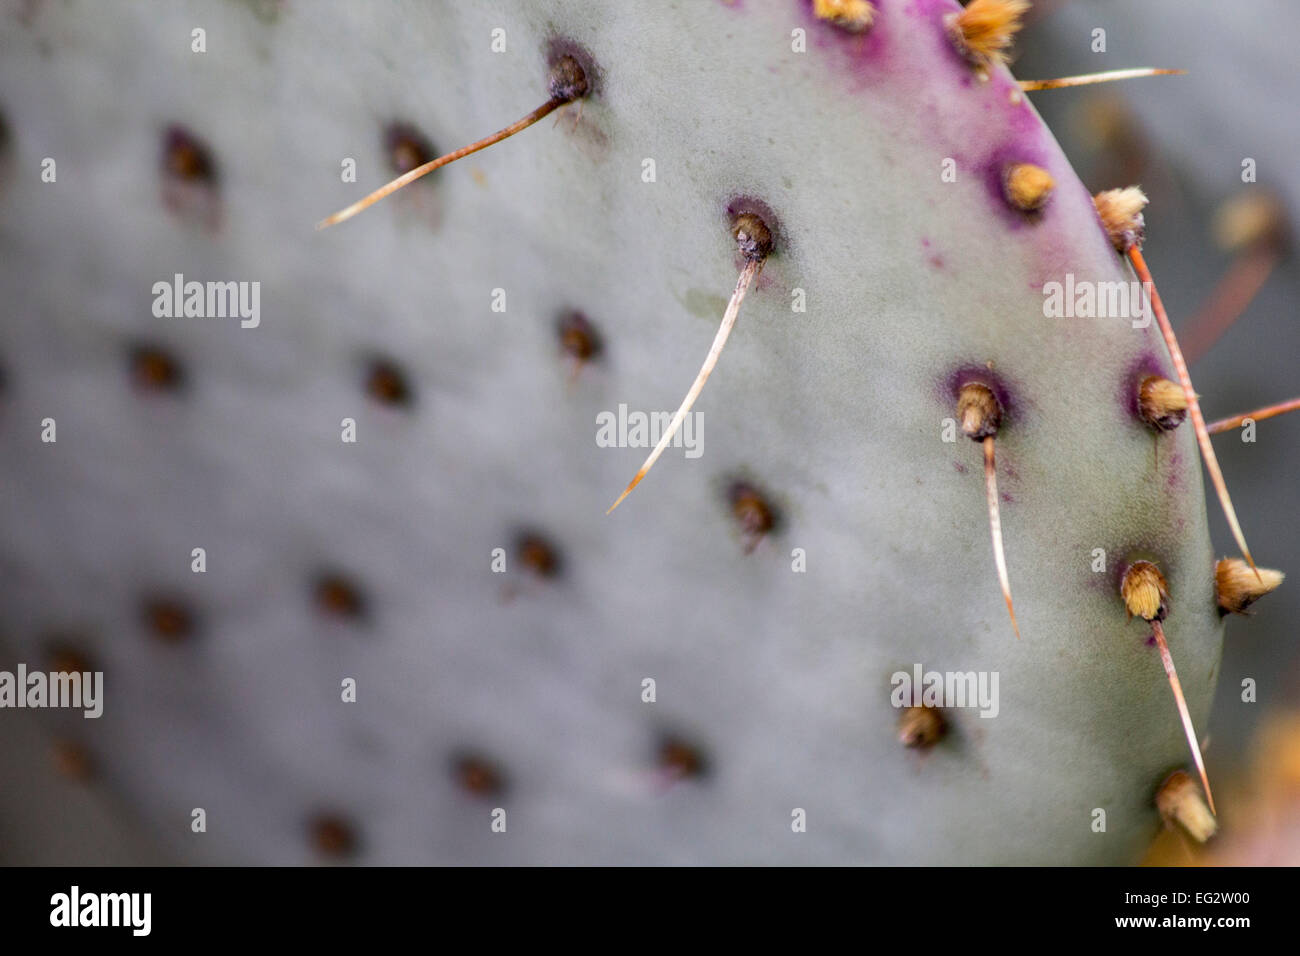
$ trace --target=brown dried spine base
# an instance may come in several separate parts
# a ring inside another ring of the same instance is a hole
[[[557,329],[561,351],[579,363],[591,362],[600,355],[603,349],[603,344],[599,335],[592,323],[580,312],[574,311],[563,315],[557,324]]]
[[[746,553],[751,553],[761,540],[774,529],[776,522],[775,512],[762,493],[754,486],[742,481],[736,481],[729,489],[728,496],[733,516],[740,528]]]
[[[1170,431],[1182,424],[1186,417],[1188,405],[1181,385],[1159,376],[1146,376],[1139,385],[1138,394],[1138,405],[1139,415],[1146,424],[1161,432]]]
[[[1225,558],[1217,562],[1215,570],[1216,600],[1221,614],[1249,614],[1248,607],[1261,597],[1276,589],[1284,581],[1285,574],[1276,570],[1261,568],[1256,572],[1238,558]]]
[[[316,228],[320,230],[347,220],[396,191],[435,170],[497,143],[531,126],[558,108],[586,95],[589,87],[584,70],[574,57],[565,54],[552,68],[548,80],[549,100],[514,123],[482,139],[425,163],[412,169],[355,203],[321,221]]]
[[[737,320],[740,308],[749,289],[756,279],[773,247],[773,238],[770,230],[760,217],[751,213],[743,213],[735,217],[732,226],[732,234],[742,255],[746,259],[725,312],[719,329],[699,373],[659,441],[624,491],[607,510],[606,514],[612,513],[646,476],[679,429],[685,417],[697,399],[714,368]]]
[[[657,759],[660,768],[672,781],[687,778],[702,778],[707,774],[708,766],[706,759],[699,749],[681,738],[670,736],[662,739],[659,745]]]
[[[130,374],[133,385],[141,392],[152,393],[178,392],[184,387],[185,377],[180,364],[170,353],[159,347],[148,345],[141,345],[132,349],[130,357]]]
[[[216,231],[222,223],[218,171],[211,149],[197,137],[178,125],[172,125],[164,131],[161,158],[161,196],[164,205],[183,222],[210,231]]]
[[[498,769],[487,759],[474,754],[459,754],[452,760],[453,778],[462,790],[475,797],[487,797],[500,795],[505,789],[504,777]]]
[[[960,388],[957,401],[957,416],[958,422],[965,436],[977,441],[996,436],[1001,425],[1001,408],[996,397],[990,388],[980,383],[968,383]]]
[[[343,620],[357,620],[363,618],[366,612],[366,603],[359,588],[345,576],[331,572],[319,577],[314,588],[315,602],[318,609],[327,616]]]
[[[1017,640],[1021,639],[1012,599],[1001,528],[999,497],[996,480],[995,437],[1001,425],[1002,413],[1000,404],[990,388],[978,382],[970,382],[960,388],[956,407],[958,420],[963,433],[973,440],[981,442],[984,455],[984,467],[986,498],[995,563],[1000,587]]]
[[[1149,200],[1137,186],[1099,192],[1094,197],[1094,204],[1108,238],[1115,250],[1125,256],[1131,247],[1141,245],[1145,238],[1145,221],[1142,211]]]
[[[208,146],[180,126],[174,125],[165,130],[162,155],[162,168],[165,176],[180,181],[215,186],[217,182],[216,165]]]
[[[407,123],[394,123],[387,130],[384,137],[386,150],[393,171],[399,175],[404,174],[430,161],[434,155],[432,147],[426,137],[412,125]]]
[[[906,747],[916,749],[929,749],[939,742],[946,733],[946,723],[939,709],[925,706],[911,706],[903,709],[899,716],[898,729],[898,740]]]
[[[1121,578],[1120,590],[1129,618],[1136,616],[1148,621],[1164,620],[1169,612],[1169,596],[1166,582],[1158,567],[1150,561],[1139,560],[1132,563]]]
[[[392,407],[405,408],[413,404],[413,393],[405,375],[395,363],[384,359],[376,359],[370,365],[367,371],[364,387],[366,394],[380,404]]]
[[[518,538],[516,546],[517,559],[527,572],[540,579],[557,578],[561,570],[561,560],[558,551],[541,534],[527,531]]]
[[[335,815],[323,814],[315,817],[309,822],[308,828],[311,843],[316,852],[325,857],[340,859],[354,855],[357,849],[358,841],[354,828],[347,820]]]
[[[743,213],[736,217],[732,231],[738,247],[745,259],[749,261],[762,261],[771,253],[773,244],[771,232],[763,221],[757,216],[751,213]]]
[[[1192,777],[1181,769],[1171,774],[1162,784],[1157,792],[1155,800],[1158,811],[1163,819],[1170,824],[1178,823],[1198,843],[1204,843],[1217,832],[1218,826],[1217,820],[1207,805],[1200,788]]]
[[[148,599],[141,608],[141,613],[145,627],[154,637],[167,644],[179,644],[191,637],[196,630],[193,615],[187,607],[177,600],[166,598]]]
[[[1191,752],[1201,777],[1211,812],[1214,812],[1214,803],[1200,746],[1194,730],[1186,700],[1165,636],[1162,622],[1169,614],[1169,596],[1166,581],[1156,565],[1150,561],[1137,560],[1127,569],[1120,583],[1120,593],[1129,616],[1138,616],[1150,623],[1153,637],[1158,648]]]

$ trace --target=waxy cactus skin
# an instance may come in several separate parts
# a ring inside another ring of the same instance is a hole
[[[1187,426],[1156,436],[1134,411],[1139,374],[1175,377],[1158,331],[1121,318],[1045,318],[1044,284],[1132,282],[1082,183],[1005,66],[981,79],[949,41],[944,0],[880,0],[864,33],[817,19],[810,2],[665,5],[546,2],[273,5],[88,3],[48,6],[0,42],[0,88],[19,166],[59,158],[58,184],[8,177],[0,213],[10,317],[2,350],[12,379],[0,432],[6,469],[7,637],[22,657],[38,659],[52,632],[74,629],[108,674],[105,716],[80,732],[102,778],[176,857],[204,862],[307,863],[337,845],[364,863],[1117,863],[1134,861],[1161,822],[1152,795],[1188,752],[1143,621],[1127,621],[1118,582],[1133,560],[1158,562],[1177,610],[1166,631],[1196,727],[1205,727],[1223,635],[1196,442]],[[646,452],[596,446],[596,415],[614,408],[673,409],[707,349],[743,261],[730,231],[738,202],[769,211],[774,245],[696,410],[708,422],[699,459],[672,449],[612,516],[603,512]],[[311,226],[393,175],[383,133],[397,119],[447,150],[498,129],[541,102],[555,51],[578,51],[592,84],[577,124],[570,111],[439,171],[345,224],[317,235]],[[942,738],[923,752],[902,745],[889,675],[917,664],[944,671],[998,671],[998,717],[947,707]],[[968,441],[944,441],[957,389],[971,380],[990,388],[1003,411],[996,441],[1001,527],[1022,640],[1015,640],[993,568],[981,460]],[[158,144],[175,123],[206,144],[216,161],[219,226],[176,215],[159,198]],[[261,282],[262,322],[152,317],[148,289],[173,275]],[[175,356],[187,388],[159,395],[130,387],[128,355],[142,341]],[[176,594],[194,619],[183,640],[157,641],[139,619],[142,600]],[[556,325],[578,311],[598,334],[601,352],[574,375]],[[1005,170],[1020,163],[1050,176],[1051,197],[1027,210],[1007,202]],[[752,541],[729,492],[741,480],[781,519]],[[348,583],[361,614],[332,613],[315,590],[325,571]],[[557,574],[534,573],[516,546],[526,532],[554,551]],[[371,371],[379,360],[398,367],[404,402],[379,401]],[[187,829],[196,805],[213,821],[204,841]],[[58,444],[40,445],[35,422],[58,419]],[[209,53],[189,52],[193,26],[208,28]],[[210,569],[192,573],[191,548],[205,548]],[[506,834],[490,830],[494,807],[510,815]],[[355,419],[357,442],[340,442],[341,419]],[[339,700],[343,679],[356,679],[357,703]],[[807,832],[791,832],[792,809],[807,810]],[[357,182],[339,181],[346,157],[357,160]]]

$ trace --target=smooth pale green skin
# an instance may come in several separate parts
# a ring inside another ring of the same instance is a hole
[[[51,628],[84,627],[111,683],[104,718],[75,727],[100,757],[108,784],[187,859],[292,863],[310,859],[302,821],[316,807],[337,807],[360,825],[365,862],[650,862],[1093,863],[1133,861],[1158,827],[1151,795],[1188,751],[1158,657],[1116,597],[1117,564],[1140,552],[1160,561],[1174,597],[1167,633],[1201,735],[1221,647],[1201,478],[1189,427],[1155,441],[1123,399],[1135,361],[1165,354],[1156,329],[1134,330],[1126,319],[1044,319],[1044,281],[1130,278],[1100,231],[1088,195],[1029,106],[1011,106],[1007,73],[981,86],[948,52],[935,18],[950,5],[881,2],[888,56],[860,73],[833,30],[812,23],[800,4],[545,3],[293,4],[274,16],[240,3],[52,5],[0,40],[0,74],[17,166],[0,209],[8,315],[2,349],[12,380],[3,427],[7,640],[32,661]],[[763,198],[780,216],[780,241],[701,400],[705,455],[693,461],[672,449],[613,516],[604,514],[647,450],[597,448],[595,416],[604,409],[675,409],[705,355],[739,266],[723,209],[736,193]],[[544,99],[547,41],[555,35],[582,43],[602,69],[580,120],[537,126],[321,235],[311,224],[389,178],[379,132],[389,119],[411,120],[445,150],[504,126]],[[1007,557],[1023,638],[1014,639],[995,579],[978,445],[940,440],[955,368],[992,361],[1015,395],[997,443]],[[1000,672],[1000,716],[950,711],[953,736],[925,756],[899,746],[889,675],[913,667]],[[214,237],[172,218],[158,201],[158,134],[174,120],[209,140],[221,169],[225,227]],[[151,316],[152,282],[185,277],[262,281],[262,325]],[[1059,184],[1041,222],[1017,223],[990,192],[978,164],[998,147],[1032,152]],[[182,401],[145,401],[124,385],[123,348],[132,336],[170,344],[188,365],[191,389]],[[137,595],[167,585],[185,589],[205,614],[202,638],[186,647],[158,647],[137,626]],[[490,556],[522,523],[545,529],[565,552],[566,576],[554,585],[489,573]],[[322,622],[310,608],[308,581],[319,566],[340,566],[364,582],[375,615],[367,628]],[[761,482],[784,512],[784,527],[746,556],[722,491],[737,472]],[[375,409],[358,389],[359,358],[373,349],[398,357],[417,391],[411,415]],[[553,321],[580,307],[605,335],[607,358],[567,388]],[[478,803],[456,791],[445,760],[462,745],[491,753],[510,777],[507,796]],[[707,750],[711,775],[662,791],[652,770],[659,731],[678,730]],[[188,833],[193,806],[208,809],[209,839]],[[58,185],[37,182],[44,155],[59,158]],[[39,445],[37,422],[58,419],[58,445]],[[208,575],[190,575],[191,547],[208,548]],[[343,676],[358,679],[360,703],[337,702]],[[189,30],[206,26],[209,53],[189,53]],[[359,444],[338,442],[342,417],[358,419]],[[492,806],[508,808],[508,834],[489,832]],[[357,158],[359,183],[338,182],[344,156]],[[943,158],[957,158],[957,183],[940,182]],[[792,29],[808,29],[808,52],[791,52]],[[806,289],[808,312],[791,312],[791,288]],[[506,314],[488,309],[495,287],[508,290]],[[806,549],[807,573],[791,573],[791,549]],[[790,832],[794,807],[808,811],[807,833]],[[657,703],[641,702],[642,678],[657,680]],[[496,26],[507,30],[508,52],[490,52]],[[1107,573],[1091,571],[1094,548],[1106,549]],[[657,182],[641,181],[643,158],[655,159]]]

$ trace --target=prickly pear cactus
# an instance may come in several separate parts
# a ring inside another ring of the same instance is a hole
[[[1198,729],[1207,715],[1222,638],[1197,447],[1187,427],[1157,437],[1137,416],[1135,390],[1145,374],[1175,377],[1158,332],[1121,316],[1045,317],[1047,283],[1130,283],[1083,185],[1009,72],[994,62],[984,78],[952,45],[949,0],[879,0],[870,29],[819,18],[810,3],[551,3],[38,3],[7,11],[0,66],[9,155],[0,207],[4,283],[5,639],[19,661],[46,662],[56,641],[69,642],[106,674],[102,719],[48,715],[52,731],[77,738],[111,792],[179,859],[290,864],[344,854],[363,862],[653,862],[1093,863],[1134,861],[1159,824],[1152,794],[1188,751],[1145,621],[1127,619],[1118,581],[1134,558],[1157,561],[1172,599],[1165,630]],[[617,512],[603,514],[647,451],[596,443],[601,413],[674,409],[710,343],[742,263],[730,228],[738,209],[763,215],[775,243],[700,402],[699,457],[672,448]],[[561,52],[577,57],[591,84],[582,105],[428,177],[348,223],[317,235],[311,224],[386,180],[419,139],[391,137],[407,123],[436,155],[501,127],[547,99],[547,69]],[[997,716],[949,708],[943,738],[925,752],[902,746],[890,678],[915,667],[998,674]],[[996,444],[1001,529],[1022,640],[1013,634],[994,571],[980,446],[956,431],[958,389],[983,383],[1001,405]],[[185,280],[261,282],[260,321],[156,315],[154,287]],[[574,372],[556,324],[578,311],[602,346]],[[1017,209],[1010,168],[1044,171],[1053,187]]]

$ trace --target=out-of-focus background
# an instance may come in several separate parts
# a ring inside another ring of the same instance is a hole
[[[1294,39],[1300,26],[1300,6],[1280,0],[1190,5],[1178,0],[1042,0],[1017,45],[1014,69],[1020,78],[1041,78],[1137,66],[1185,67],[1189,75],[1031,94],[1091,191],[1140,182],[1149,196],[1147,257],[1188,352],[1194,381],[1211,420],[1300,394],[1299,276],[1292,238],[1300,233],[1300,125],[1295,120]],[[1229,620],[1207,751],[1223,813],[1223,834],[1208,852],[1218,862],[1300,862],[1300,586],[1293,580],[1259,604],[1253,621]],[[190,858],[178,841],[161,839],[154,824],[98,771],[67,715],[10,711],[0,714],[0,862],[10,864],[187,862]],[[77,300],[63,286],[95,278],[56,272],[39,277],[17,271],[25,228],[12,199],[38,188],[41,126],[95,122],[61,93],[57,58],[37,76],[15,74],[15,61],[30,71],[31,52],[50,48],[52,36],[75,43],[77,31],[53,0],[6,0],[0,11],[0,302]],[[1300,414],[1260,423],[1254,444],[1225,433],[1215,445],[1252,549],[1262,564],[1300,574]],[[1276,197],[1280,227],[1240,248],[1230,248],[1216,225],[1235,202],[1266,194]],[[212,1],[204,22],[278,15],[284,3],[260,0],[239,4]],[[19,93],[29,100],[43,88],[49,104],[34,128],[12,128],[6,101]],[[24,620],[0,617],[0,667],[11,669],[31,640],[19,636]],[[1178,863],[1204,857],[1177,834],[1169,834],[1152,850],[1151,862]],[[0,538],[0,571],[7,589],[23,587],[25,555]],[[311,837],[327,852],[351,839],[342,824],[321,819]],[[1217,549],[1231,554],[1231,538],[1214,503],[1207,505]],[[0,403],[5,455],[23,455],[13,422]],[[124,216],[117,241],[127,256],[143,220]],[[139,689],[167,698],[169,671],[159,667]],[[171,371],[146,354],[136,374],[165,381]],[[462,770],[470,787],[490,784],[491,768],[468,765]],[[146,52],[161,40],[145,31],[121,38]],[[1242,162],[1255,160],[1258,183],[1242,183]],[[1258,701],[1242,702],[1242,681],[1256,682]],[[122,561],[129,565],[138,549],[123,540]],[[1105,30],[1105,52],[1095,52],[1096,30]],[[241,862],[246,854],[217,852],[215,858]],[[213,507],[238,509],[214,491]],[[57,654],[61,635],[39,639]],[[0,367],[7,380],[33,371]],[[62,167],[60,175],[90,175],[90,170]],[[94,476],[86,476],[87,495],[95,493]],[[263,135],[250,117],[250,136]],[[347,603],[345,592],[324,599]],[[219,720],[218,706],[201,712]]]

